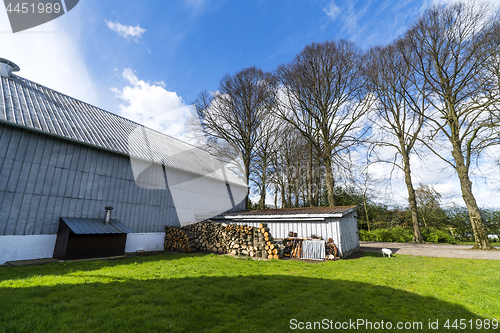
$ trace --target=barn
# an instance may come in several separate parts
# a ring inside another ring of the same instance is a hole
[[[326,240],[332,238],[334,243],[338,248],[340,257],[346,258],[356,251],[360,245],[357,224],[357,206],[337,206],[335,207],[311,207],[238,211],[229,212],[215,216],[212,220],[225,223],[236,223],[241,225],[245,224],[256,227],[261,223],[266,223],[270,230],[271,235],[277,239],[288,238],[291,232],[297,234],[295,237],[307,239],[316,236]]]
[[[199,221],[229,210],[243,209],[248,188],[244,182],[207,152],[169,136],[16,75],[20,68],[10,60],[0,59],[0,265],[7,261],[53,257],[58,231],[67,227],[64,237],[74,237],[77,244],[82,239],[111,239],[98,234],[117,233],[125,236],[114,235],[126,252],[163,249],[164,226],[179,226]],[[107,226],[95,225],[96,221],[106,222],[111,223]]]

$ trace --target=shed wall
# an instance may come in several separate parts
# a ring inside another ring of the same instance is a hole
[[[274,238],[284,238],[288,237],[290,231],[296,232],[298,238],[310,238],[313,234],[327,240],[331,237],[339,248],[339,251],[345,256],[349,255],[351,251],[359,247],[359,236],[358,234],[356,212],[353,212],[341,218],[330,217],[325,219],[325,221],[284,221],[263,219],[261,220],[256,219],[255,222],[243,221],[245,222],[234,222],[240,225],[246,224],[249,226],[258,227],[259,223],[267,223],[271,233]],[[230,220],[220,221],[219,222],[233,223]]]
[[[246,224],[249,226],[258,227],[259,223],[267,223],[271,233],[274,238],[285,238],[289,236],[289,232],[292,231],[297,233],[297,237],[304,238],[308,238],[312,235],[316,235],[322,238],[328,239],[332,235],[336,234],[336,227],[326,221],[282,221],[272,220],[274,221],[263,220],[259,220],[256,222],[236,222],[237,224],[242,225]],[[223,221],[227,223],[233,223],[229,221]]]
[[[345,255],[352,251],[360,246],[358,230],[357,225],[357,221],[356,212],[353,212],[340,219],[341,240],[342,248],[342,253]]]

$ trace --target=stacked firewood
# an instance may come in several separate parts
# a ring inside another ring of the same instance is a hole
[[[198,248],[195,241],[195,237],[185,230],[173,227],[165,226],[164,250],[183,252],[189,252],[187,253],[195,252]]]
[[[247,255],[253,257],[260,257],[270,259],[279,259],[280,250],[271,235],[266,223],[261,223],[258,228],[245,225],[240,225],[234,224],[226,226],[226,229],[228,233],[228,237],[230,241],[229,246],[228,253],[235,255]]]
[[[200,251],[210,252],[218,254],[222,254],[227,253],[227,241],[226,243],[227,233],[225,228],[222,224],[211,221],[207,220],[209,221],[192,224],[181,228],[195,236],[195,243]]]
[[[268,228],[266,223],[260,223],[258,228],[259,238],[263,238],[265,242],[264,250],[267,251],[267,258],[270,259],[278,259],[282,256],[282,252],[280,248],[278,246],[277,242],[275,242]],[[263,252],[263,256],[265,256],[265,252]]]
[[[272,237],[266,224],[260,224],[258,228],[245,225],[239,225],[235,224],[227,225],[208,220],[203,222],[193,224],[176,230],[181,233],[185,233],[186,237],[179,236],[175,238],[167,234],[167,229],[166,227],[165,245],[165,249],[174,249],[178,251],[189,252],[185,249],[192,248],[196,248],[197,250],[221,254],[228,253],[234,255],[243,255],[253,257],[262,257],[270,259],[274,258],[277,259],[280,257],[280,250]],[[173,246],[171,241],[180,240],[181,244]]]

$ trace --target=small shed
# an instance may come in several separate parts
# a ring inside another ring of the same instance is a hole
[[[124,255],[127,236],[127,233],[132,233],[131,230],[117,220],[111,219],[106,224],[104,220],[93,218],[77,218],[61,217],[60,220],[53,257],[59,259],[68,260],[107,257]]]
[[[230,212],[216,216],[211,219],[218,222],[242,224],[258,227],[258,223],[267,223],[271,234],[276,239],[280,239],[288,237],[290,232],[297,233],[296,237],[303,238],[309,238],[312,236],[316,236],[326,240],[332,238],[339,251],[340,258],[346,258],[360,247],[357,223],[357,206],[338,206],[336,207],[308,207],[281,209],[270,209]]]

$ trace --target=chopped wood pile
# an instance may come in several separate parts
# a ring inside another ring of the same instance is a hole
[[[181,228],[165,227],[165,236],[164,249],[173,251],[186,252],[204,251],[221,254],[243,255],[253,257],[261,257],[269,259],[280,259],[281,251],[271,235],[266,223],[261,223],[258,228],[245,225],[239,225],[235,224],[227,225],[208,220],[206,221],[197,223]]]
[[[173,227],[165,226],[164,248],[165,250],[191,253],[197,251],[198,247],[195,241],[195,236],[191,235],[188,231]]]

